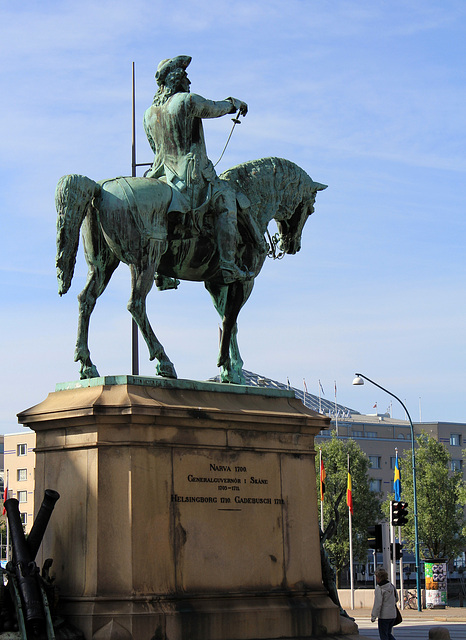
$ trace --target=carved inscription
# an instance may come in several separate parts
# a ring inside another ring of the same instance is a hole
[[[203,457],[201,466],[198,459],[196,465],[197,469],[188,471],[181,480],[181,485],[186,489],[182,492],[171,494],[171,503],[190,503],[218,505],[218,508],[229,510],[239,510],[246,505],[281,505],[285,503],[279,494],[277,495],[279,485],[270,478],[267,473],[256,468],[252,468],[250,464],[224,463],[212,462]]]

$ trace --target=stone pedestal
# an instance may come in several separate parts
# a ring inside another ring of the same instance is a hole
[[[51,556],[54,562],[52,569],[61,593],[64,610],[71,622],[84,631],[86,639],[183,640],[251,640],[279,638],[301,638],[340,632],[339,610],[329,599],[321,581],[320,553],[317,510],[314,437],[330,420],[305,408],[292,392],[183,381],[123,377],[103,378],[60,386],[44,402],[19,414],[19,421],[36,431],[36,512],[46,487],[61,493],[39,554],[38,563]]]

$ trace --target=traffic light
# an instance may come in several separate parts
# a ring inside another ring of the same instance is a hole
[[[403,554],[402,549],[403,545],[402,544],[397,542],[395,545],[395,558],[396,560],[400,560],[402,558]],[[393,546],[394,545],[390,544],[390,559],[393,560]]]
[[[408,506],[406,502],[395,501],[391,501],[391,524],[394,526],[402,526],[406,524],[408,520],[407,518],[408,510]]]
[[[368,547],[378,552],[383,552],[382,524],[378,524],[368,528],[367,533]]]

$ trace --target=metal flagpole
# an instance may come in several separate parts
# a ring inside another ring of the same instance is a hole
[[[335,418],[336,432],[337,438],[339,435],[338,424],[338,420],[337,401],[337,390],[336,381],[334,381],[335,399]]]
[[[395,501],[401,501],[401,477],[399,468],[398,455],[398,449],[399,448],[395,447],[395,461],[394,484],[394,495]],[[404,604],[403,591],[404,587],[403,580],[403,559],[401,549],[401,526],[398,526],[398,541],[400,544],[400,558],[399,562],[400,584],[400,591],[401,595],[400,600],[400,608],[404,610]],[[395,580],[396,578],[396,568],[395,570]],[[394,584],[396,588],[396,583],[394,583]]]
[[[401,551],[399,564],[400,582],[400,608],[404,610],[404,602],[403,593],[404,589],[403,566],[403,556]],[[399,525],[398,530],[398,539],[401,545],[401,528]],[[396,588],[396,583],[395,586]]]
[[[132,173],[132,177],[136,177],[136,138],[135,115],[135,64],[133,60],[132,65]],[[139,375],[138,339],[138,327],[133,317],[132,322],[132,375],[137,376]]]
[[[321,521],[321,523],[320,521],[322,533],[324,530],[324,506],[323,499],[324,497],[322,491],[322,450],[321,448],[319,449],[320,455],[320,479],[321,497],[320,512],[321,510],[320,516],[321,514]]]
[[[392,506],[394,502],[390,501],[390,543],[392,551],[392,556],[390,566],[390,572],[391,580],[392,584],[396,585],[396,548],[395,529],[392,523]]]
[[[10,540],[9,542],[10,535],[9,526],[8,515],[6,518],[6,558],[7,564],[10,560]],[[6,491],[7,495],[6,496],[8,500],[9,473],[9,470],[7,470],[7,480]]]
[[[354,582],[353,559],[352,530],[352,490],[350,470],[350,464],[349,453],[348,455],[348,483],[347,494],[351,491],[351,503],[348,504],[349,530],[349,542],[350,564],[350,577],[351,599],[351,609],[354,610]],[[349,502],[348,497],[347,495],[347,502]]]

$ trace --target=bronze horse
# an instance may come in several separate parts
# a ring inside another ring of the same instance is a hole
[[[326,185],[314,182],[304,171],[292,162],[278,158],[267,158],[241,164],[223,173],[220,177],[229,181],[239,194],[238,198],[245,210],[238,209],[238,264],[245,264],[254,277],[247,281],[224,285],[218,278],[218,253],[215,245],[212,215],[209,211],[199,211],[194,214],[166,213],[171,200],[171,188],[162,181],[150,178],[119,178],[99,183],[81,175],[67,175],[60,179],[56,189],[57,225],[57,274],[60,296],[67,292],[71,284],[81,229],[88,274],[86,284],[79,296],[79,317],[75,361],[80,361],[80,378],[98,377],[99,373],[91,360],[88,344],[89,321],[98,297],[102,294],[120,261],[128,264],[131,274],[131,294],[128,307],[148,346],[150,360],[158,359],[156,371],[161,376],[176,378],[175,369],[153,331],[146,314],[146,297],[158,276],[203,282],[222,320],[222,335],[218,361],[222,381],[240,384],[244,383],[241,358],[236,338],[238,313],[252,292],[255,277],[259,274],[267,254],[266,241],[260,247],[248,231],[248,216],[252,217],[261,234],[265,234],[270,220],[275,219],[279,233],[281,251],[293,254],[300,250],[302,229],[308,217],[313,212],[316,192],[325,189]]]

